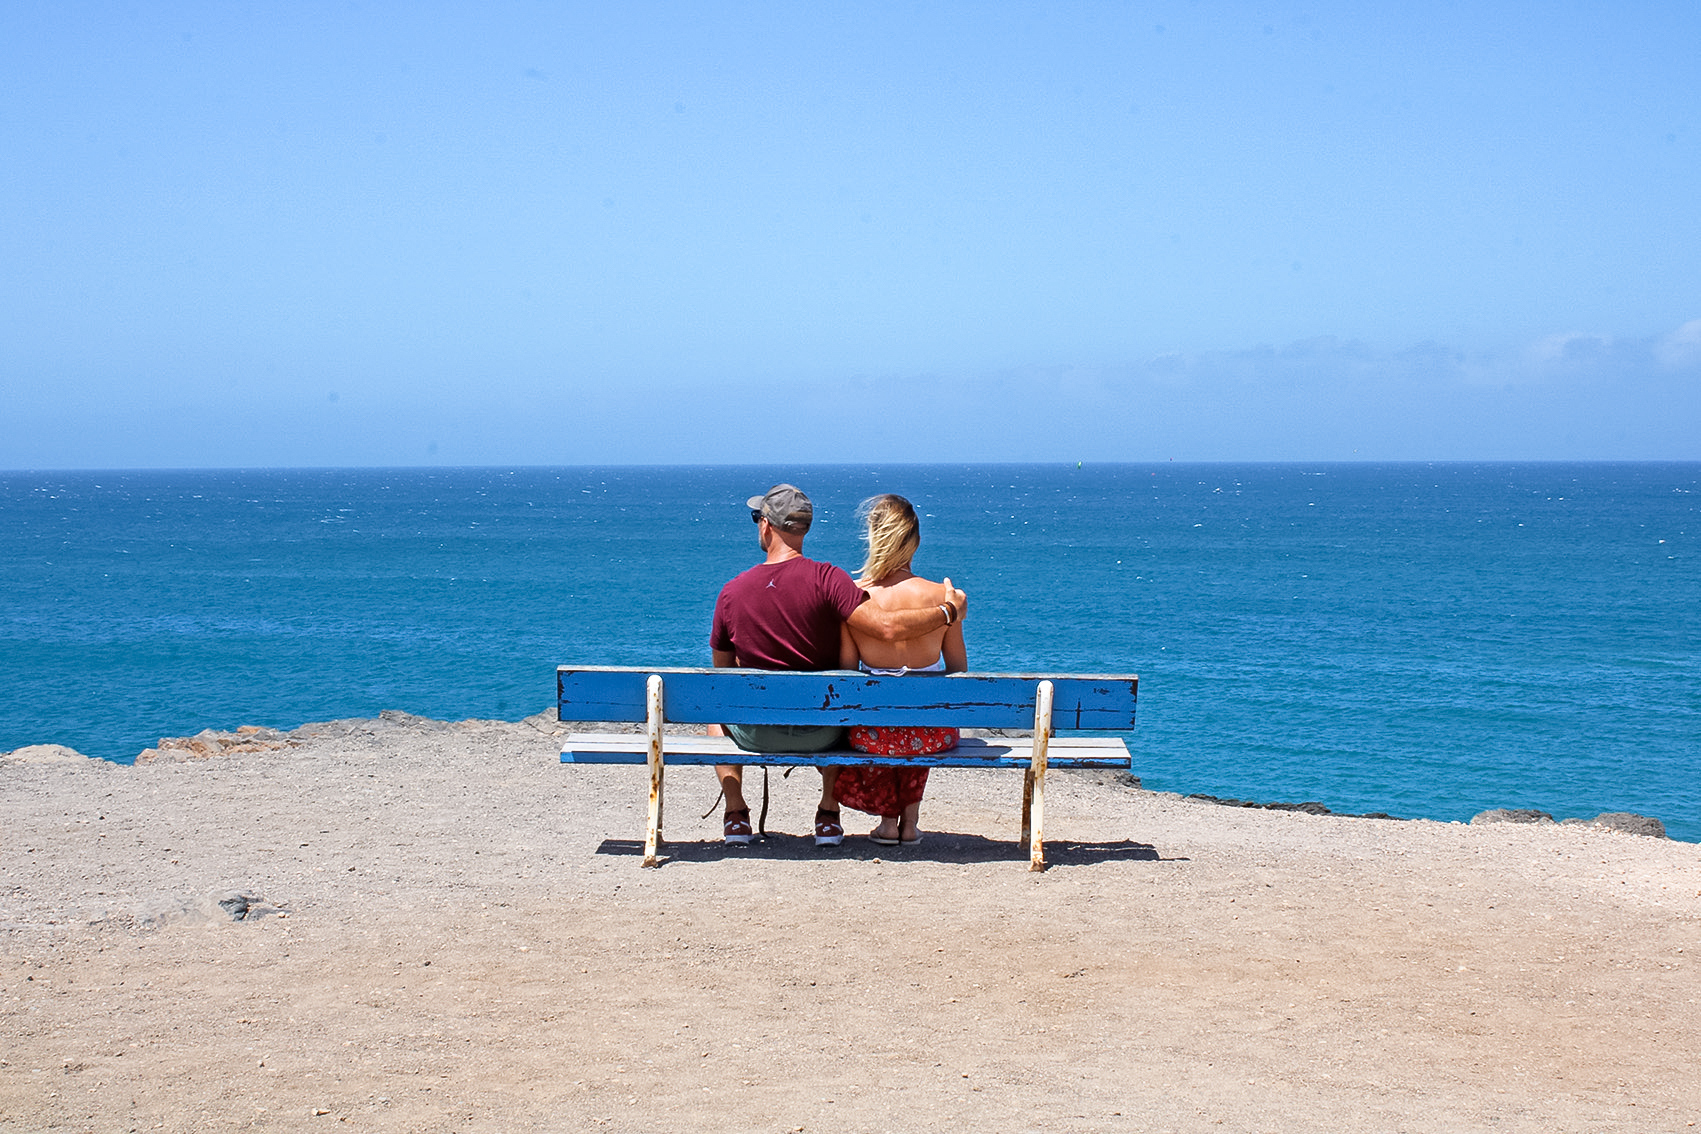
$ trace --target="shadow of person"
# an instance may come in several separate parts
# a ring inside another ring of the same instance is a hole
[[[1028,861],[1027,848],[1013,841],[992,839],[984,836],[929,831],[917,845],[881,846],[859,836],[848,836],[839,847],[816,847],[811,836],[770,832],[750,844],[727,844],[720,840],[665,840],[661,849],[662,861],[713,862],[728,859],[751,858],[778,861],[814,861],[828,858],[855,861],[925,861],[949,864]],[[1115,861],[1165,861],[1153,845],[1129,840],[1086,842],[1057,839],[1044,844],[1048,866],[1076,866]],[[596,848],[599,855],[642,856],[642,840],[606,839]]]

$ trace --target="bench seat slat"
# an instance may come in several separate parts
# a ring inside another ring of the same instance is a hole
[[[899,766],[1000,768],[1027,768],[1032,754],[1032,742],[1025,738],[963,738],[957,748],[928,756],[884,757],[852,749],[805,753],[751,753],[738,749],[729,737],[667,736],[664,740],[664,760],[670,765],[743,764],[777,766],[857,766],[869,764]],[[560,756],[563,763],[646,764],[648,753],[644,735],[627,733],[584,733],[568,735]],[[1047,760],[1051,767],[1127,769],[1132,762],[1125,742],[1115,737],[1052,737]]]
[[[949,724],[974,728],[1032,728],[1037,677],[1032,675],[966,674],[878,677],[845,670],[808,673],[734,669],[688,669],[562,666],[558,670],[559,719],[566,721],[644,721],[643,676],[652,673],[664,676],[664,719],[679,723],[720,723],[901,726]],[[1053,719],[1055,728],[1127,731],[1134,727],[1137,678],[1132,675],[1054,676]]]

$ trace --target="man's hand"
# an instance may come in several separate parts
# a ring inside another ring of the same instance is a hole
[[[947,578],[944,582],[945,596],[956,608],[956,618],[947,618],[942,599],[932,600],[917,606],[888,610],[879,609],[872,601],[863,601],[846,621],[846,625],[856,634],[886,642],[904,641],[937,631],[964,616],[967,604],[966,593],[953,587]]]
[[[966,617],[967,609],[967,593],[953,587],[950,578],[946,576],[943,580],[943,585],[946,591],[946,600],[956,608],[958,621]]]

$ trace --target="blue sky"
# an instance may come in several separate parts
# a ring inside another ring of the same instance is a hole
[[[947,460],[1701,459],[1701,4],[550,4],[39,4],[12,0],[0,21],[0,468]]]

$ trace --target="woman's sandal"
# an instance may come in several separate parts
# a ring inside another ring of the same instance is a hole
[[[868,837],[870,841],[877,845],[886,847],[899,846],[901,842],[900,838],[880,835],[876,833],[879,830],[877,825],[876,832],[870,832]]]

